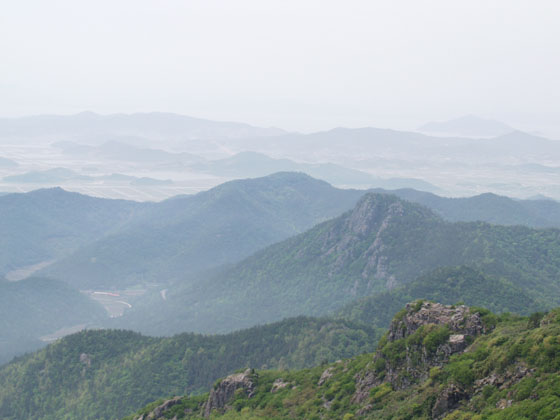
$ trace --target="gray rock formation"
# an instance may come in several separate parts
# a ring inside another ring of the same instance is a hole
[[[387,334],[387,342],[401,345],[394,348],[400,348],[402,353],[396,364],[384,359],[383,349],[378,349],[370,368],[361,373],[356,379],[356,392],[352,400],[358,403],[365,400],[369,394],[370,389],[383,383],[389,382],[394,389],[405,389],[413,383],[426,380],[429,376],[430,369],[437,366],[441,367],[448,361],[451,355],[464,351],[475,336],[486,332],[480,314],[463,305],[457,306],[452,306],[429,302],[414,302],[407,305],[404,313],[394,319]],[[452,405],[457,394],[449,390],[447,399],[443,396],[439,406]],[[439,337],[429,348],[424,339],[432,331],[440,331]],[[375,369],[375,364],[385,366]],[[415,334],[423,327],[422,333]],[[408,339],[412,336],[416,340]]]
[[[388,337],[391,342],[411,335],[419,328],[428,324],[441,325],[445,325],[457,335],[468,336],[475,336],[481,333],[486,332],[479,313],[471,313],[470,308],[464,305],[455,306],[443,305],[438,303],[426,302],[422,303],[419,307],[417,302],[406,304],[406,314],[400,319],[395,319],[391,324]],[[459,342],[459,337],[455,337],[454,340]]]
[[[249,398],[253,396],[256,384],[255,383],[256,376],[251,369],[247,369],[245,372],[231,375],[220,381],[211,391],[208,399],[204,407],[204,416],[208,418],[213,410],[217,410],[222,411],[226,410],[237,392],[242,392]]]
[[[164,413],[172,407],[177,404],[181,401],[181,397],[175,397],[166,401],[152,410],[151,412],[147,413],[135,418],[134,420],[157,420],[167,418],[163,417]]]
[[[437,419],[441,417],[445,414],[454,409],[457,408],[460,402],[465,399],[468,398],[468,394],[463,390],[454,384],[450,384],[439,394],[437,399],[432,409],[432,418]]]

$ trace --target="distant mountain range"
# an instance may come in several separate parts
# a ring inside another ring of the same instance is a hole
[[[56,184],[71,181],[75,181],[88,182],[93,180],[93,178],[89,176],[83,175],[69,169],[60,167],[45,170],[43,171],[32,171],[21,174],[7,176],[3,178],[3,182],[16,183]]]
[[[468,115],[461,117],[446,121],[434,122],[430,122],[417,129],[428,134],[471,137],[497,137],[515,131],[515,129],[504,123],[494,120],[481,118],[474,115]]]
[[[102,115],[91,112],[83,112],[78,114],[62,116],[58,115],[45,115],[16,118],[0,118],[0,138],[5,140],[16,139],[36,142],[42,139],[46,141],[74,140],[79,139],[83,141],[99,144],[115,137],[125,137],[134,138],[137,144],[146,143],[147,139],[153,143],[163,139],[179,144],[185,140],[200,139],[216,139],[275,135],[284,134],[284,130],[273,128],[260,128],[241,123],[214,121],[190,117],[178,114],[153,112],[147,113]]]
[[[2,176],[19,175],[42,168],[62,167],[61,160],[71,157],[68,167],[80,176],[90,176],[96,173],[81,168],[96,168],[99,173],[119,172],[128,175],[145,174],[149,177],[175,181],[174,187],[150,193],[150,187],[129,189],[102,184],[96,186],[98,196],[163,199],[173,195],[175,186],[185,192],[199,191],[235,177],[263,176],[277,171],[302,171],[338,186],[350,187],[413,188],[454,195],[472,195],[484,190],[512,196],[527,197],[537,193],[559,199],[560,184],[545,179],[548,173],[553,174],[560,165],[560,143],[532,134],[520,132],[497,122],[470,116],[448,123],[435,135],[370,127],[356,128],[340,128],[307,134],[252,127],[245,124],[208,121],[174,114],[157,113],[101,115],[85,113],[71,116],[40,116],[17,119],[0,119],[0,142],[11,147],[3,156],[21,165],[16,169],[3,168]],[[39,143],[44,149],[53,144],[54,148],[34,158],[41,160],[40,166],[22,158],[20,148]],[[512,172],[520,169],[531,178],[522,183],[516,182]],[[9,184],[3,188],[13,192],[18,186],[18,178],[8,178]],[[249,162],[254,168],[242,168],[242,162]],[[196,187],[187,183],[195,178],[199,181]],[[443,133],[455,127],[461,133]],[[89,181],[74,178],[75,185]],[[80,191],[87,192],[89,187],[85,186]],[[21,184],[26,191],[30,185]],[[150,175],[156,171],[162,175]]]
[[[356,164],[365,161],[379,159],[391,162],[422,162],[429,164],[448,162],[459,162],[463,164],[509,164],[513,161],[521,163],[546,162],[553,156],[560,156],[560,142],[518,131],[509,132],[494,138],[468,138],[456,136],[437,137],[419,133],[366,127],[357,129],[341,128],[309,134],[288,134],[266,138],[233,139],[228,142],[229,149],[239,152],[249,150],[257,151],[268,155],[292,158],[304,156],[311,161],[327,161],[335,163],[352,162]]]
[[[129,144],[124,141],[111,140],[97,146],[84,145],[69,141],[57,142],[52,146],[61,150],[64,154],[79,157],[85,160],[92,159],[101,159],[125,161],[147,164],[170,163],[181,163],[190,164],[199,162],[205,160],[200,157],[190,153],[172,153],[164,150],[151,148],[144,148]]]
[[[339,164],[346,160],[359,161],[376,157],[385,159],[439,161],[443,158],[466,161],[511,163],[511,156],[525,163],[535,159],[546,160],[560,150],[560,142],[550,141],[538,136],[518,132],[504,124],[471,116],[464,117],[444,123],[430,123],[421,128],[439,131],[436,137],[418,133],[366,127],[353,129],[340,128],[308,134],[290,133],[279,129],[259,128],[245,124],[204,120],[175,114],[150,113],[102,115],[87,112],[68,116],[37,116],[18,118],[0,119],[0,141],[7,142],[11,140],[37,142],[56,143],[71,153],[99,153],[106,156],[129,154],[133,160],[160,159],[163,155],[152,150],[160,145],[172,146],[176,149],[194,155],[204,153],[209,155],[238,153],[248,151],[260,152],[271,156],[295,159],[299,156],[310,162],[330,162]],[[505,137],[492,142],[487,138],[462,138],[467,132],[476,137]],[[129,144],[141,150],[124,150],[119,143]],[[462,131],[458,134],[447,133],[447,137],[439,137],[444,130]],[[104,146],[96,151],[82,144]],[[83,145],[74,147],[64,141]]]
[[[420,179],[400,178],[383,179],[365,172],[330,163],[299,163],[289,159],[275,159],[261,153],[247,151],[238,153],[228,158],[208,160],[190,153],[173,153],[158,149],[141,148],[125,143],[117,141],[110,141],[98,146],[90,146],[82,145],[71,142],[60,142],[53,145],[65,154],[85,159],[104,159],[148,165],[160,169],[166,167],[191,171],[191,172],[209,174],[227,179],[251,178],[269,175],[278,172],[302,172],[335,185],[366,188],[372,187],[393,188],[412,188],[434,192],[440,191],[437,187]],[[15,182],[27,182],[36,173],[7,177],[4,181]],[[84,180],[91,180],[95,178],[84,178]]]
[[[32,171],[20,174],[7,176],[3,178],[4,182],[16,184],[35,184],[58,185],[69,183],[76,184],[76,183],[85,184],[97,182],[124,182],[131,185],[166,185],[173,184],[173,181],[169,179],[164,180],[147,177],[138,177],[122,174],[100,175],[93,176],[81,174],[77,172],[66,168],[59,167],[40,171]]]
[[[275,159],[258,152],[241,152],[231,157],[218,160],[212,160],[191,165],[194,170],[213,174],[218,176],[238,178],[243,177],[256,177],[269,175],[276,172],[285,171],[306,173],[312,177],[326,181],[334,185],[366,188],[375,187],[391,189],[398,188],[413,188],[425,191],[437,192],[439,188],[423,180],[406,178],[393,178],[383,179],[365,172],[352,169],[331,163],[300,163],[287,159]]]

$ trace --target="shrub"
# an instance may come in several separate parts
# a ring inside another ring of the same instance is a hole
[[[434,353],[440,345],[444,343],[448,340],[450,335],[450,329],[446,326],[442,326],[433,329],[425,336],[423,340],[423,344],[426,349],[429,353]]]

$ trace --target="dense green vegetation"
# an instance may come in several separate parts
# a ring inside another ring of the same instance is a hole
[[[112,235],[106,237],[45,269],[43,273],[83,288],[95,287],[120,288],[139,283],[165,283],[177,278],[185,279],[188,273],[237,261],[268,245],[303,231],[322,221],[334,217],[351,208],[362,195],[363,191],[337,189],[324,182],[299,173],[279,173],[268,177],[228,182],[212,189],[192,196],[180,196],[155,204],[133,223]]]
[[[439,267],[468,265],[491,277],[515,286],[507,293],[528,295],[531,300],[550,307],[560,303],[560,229],[534,229],[518,226],[496,226],[481,222],[446,222],[424,207],[385,194],[367,194],[354,209],[337,218],[318,225],[304,233],[264,249],[234,266],[193,284],[177,284],[170,292],[165,306],[153,311],[133,311],[125,321],[148,332],[172,330],[188,323],[195,331],[222,332],[253,325],[257,322],[271,322],[294,314],[321,315],[337,310],[351,301],[409,283]]]
[[[67,255],[84,245],[101,237],[106,233],[120,226],[131,218],[133,214],[147,205],[129,201],[103,199],[67,192],[59,188],[34,191],[26,194],[8,194],[0,197],[0,250],[0,276],[12,270],[46,261],[50,261]]]
[[[85,326],[94,323],[101,323],[107,316],[105,310],[98,304],[79,292],[72,289],[63,282],[40,278],[29,278],[18,282],[0,281],[0,364],[8,361],[15,355],[38,348],[45,344],[38,339],[45,335],[53,333],[62,327],[71,327],[81,324]]]
[[[513,419],[557,419],[560,415],[560,309],[527,318],[505,314],[497,316],[482,310],[484,320],[495,325],[491,332],[478,336],[465,352],[456,354],[447,363],[432,368],[425,380],[413,381],[411,385],[399,389],[383,380],[383,372],[377,366],[387,344],[381,343],[377,354],[363,355],[326,366],[297,371],[257,371],[250,376],[256,385],[250,396],[245,392],[236,392],[232,400],[228,402],[225,412],[214,411],[210,419],[283,419],[294,418],[317,419],[423,419],[442,418],[446,420]],[[184,396],[179,403],[163,413],[164,418],[200,419],[206,398]],[[443,328],[435,328],[429,333],[419,330],[407,339],[419,341],[412,337],[422,335],[424,348],[429,349],[446,340],[449,333]],[[378,385],[372,384],[363,400],[355,398],[359,379],[369,372],[378,378]],[[148,413],[164,400],[151,404],[127,419],[135,418],[142,413]],[[272,392],[273,384],[279,380],[288,385]],[[331,375],[325,380],[319,380],[326,371]],[[448,402],[441,406],[441,400]]]
[[[23,418],[44,419],[112,419],[129,413],[138,407],[164,395],[204,392],[218,378],[246,366],[281,369],[309,367],[374,350],[379,334],[376,330],[340,320],[318,319],[301,317],[220,336],[206,336],[187,333],[168,338],[154,338],[127,331],[111,330],[90,330],[71,335],[31,355],[19,358],[0,369],[0,418],[18,420]]]
[[[408,302],[418,299],[426,299],[446,304],[454,304],[460,302],[469,305],[482,306],[496,312],[510,312],[525,315],[535,312],[545,306],[536,302],[518,287],[502,279],[492,279],[467,266],[443,267],[422,276],[410,283],[394,289],[390,291],[377,294],[349,303],[337,313],[340,317],[372,326],[386,328],[394,315]]]

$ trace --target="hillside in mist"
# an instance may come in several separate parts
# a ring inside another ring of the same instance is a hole
[[[421,126],[418,130],[425,133],[437,135],[442,135],[466,137],[496,137],[516,130],[508,125],[499,121],[478,117],[474,115],[467,115],[461,117],[446,121],[429,122]]]

